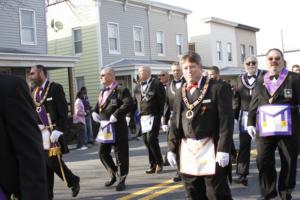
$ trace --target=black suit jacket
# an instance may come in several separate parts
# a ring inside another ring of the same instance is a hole
[[[116,128],[116,139],[118,139],[123,138],[128,136],[128,130],[126,120],[125,121],[126,114],[130,112],[133,108],[133,100],[131,95],[128,89],[119,85],[110,94],[101,108],[101,112],[99,107],[99,103],[98,101],[95,107],[95,112],[99,114],[102,121],[103,120],[109,120],[111,115],[115,116],[117,120],[115,124]],[[101,93],[104,91],[102,90],[99,92]]]
[[[36,122],[34,107],[29,91],[28,87],[24,80],[11,76],[0,74],[0,92],[1,96],[0,101],[0,145],[1,149],[0,154],[0,161],[1,165],[0,176],[0,186],[9,194],[17,194],[23,200],[46,200],[48,197],[47,191],[46,170],[44,159],[44,154],[42,144],[42,139],[41,134]]]
[[[214,139],[216,150],[219,152],[225,152],[229,153],[231,148],[232,141],[233,127],[234,122],[232,104],[232,95],[230,85],[222,81],[218,81],[210,80],[209,88],[203,100],[207,102],[197,106],[193,109],[197,111],[196,112],[192,121],[192,127],[196,135],[196,138],[199,139],[206,137],[211,137]],[[174,143],[172,145],[168,144],[170,151],[176,152],[169,147],[173,146],[177,147],[180,143],[180,140],[185,137],[183,132],[182,125],[182,113],[184,104],[182,99],[182,95],[181,91],[176,94],[176,97],[174,103],[174,110],[176,117],[176,126],[179,131],[179,135],[178,139],[170,142]],[[202,88],[207,77],[203,77],[201,84],[201,88]],[[203,107],[206,106],[206,111],[202,113]],[[168,133],[172,135],[172,132]],[[176,138],[175,136],[171,138]]]
[[[250,89],[246,88],[243,84],[241,78],[242,78],[241,76],[243,76],[246,82],[248,83],[247,74],[247,73],[242,74],[239,78],[237,82],[237,90],[234,96],[234,103],[233,107],[234,111],[234,115],[235,119],[239,119],[240,110],[241,111],[248,111],[250,102],[252,96],[250,96]],[[258,70],[258,75],[256,81],[252,84],[254,84],[253,86],[255,87],[256,84],[258,79],[262,76],[263,72],[262,70]],[[254,88],[251,90],[253,95]]]
[[[138,109],[140,115],[152,115],[160,117],[163,115],[165,100],[165,89],[161,82],[158,79],[152,78],[151,84],[147,87],[149,87],[149,91],[147,92],[146,97],[142,98],[141,90],[141,86],[139,82],[136,86],[134,90],[134,96],[137,101]]]
[[[171,116],[173,109],[175,96],[181,88],[177,89],[176,85],[175,85],[174,81],[171,81],[168,85],[166,89],[166,97],[163,116],[164,117],[163,124],[166,125],[167,125],[170,118],[173,118],[173,116]],[[184,78],[182,78],[181,86],[184,84],[186,82]]]
[[[300,75],[293,72],[289,72],[285,80],[279,88],[274,94],[272,104],[288,104],[294,107],[291,109],[292,118],[292,134],[299,134],[299,115],[298,106],[300,103]],[[256,86],[249,106],[248,121],[248,126],[256,126],[256,113],[259,106],[265,105],[269,104],[270,95],[265,86],[264,87],[264,82],[263,77],[266,73],[265,71],[259,79]],[[285,89],[292,89],[292,98],[286,98],[284,94]]]
[[[61,85],[57,83],[53,82],[50,86],[50,88],[45,101],[43,105],[44,105],[47,111],[50,115],[50,116],[52,123],[56,125],[53,129],[63,132],[65,135],[68,116],[68,107],[64,91],[62,85]],[[68,153],[69,151],[67,146],[66,143],[64,135],[63,135],[59,137],[59,142],[61,146],[62,153]],[[47,81],[41,95],[42,99],[44,97],[46,90],[49,84],[49,81]]]

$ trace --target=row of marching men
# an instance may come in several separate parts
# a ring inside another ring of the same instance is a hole
[[[232,199],[231,193],[228,183],[228,177],[231,173],[230,153],[233,142],[232,138],[234,122],[234,118],[239,119],[240,133],[240,149],[237,159],[237,172],[239,176],[234,182],[248,185],[251,139],[256,139],[257,155],[257,165],[259,172],[259,182],[261,193],[261,199],[271,199],[279,195],[283,199],[291,199],[296,182],[297,148],[297,136],[299,115],[298,108],[300,100],[299,74],[287,71],[282,52],[278,49],[270,49],[266,55],[266,63],[267,71],[258,70],[256,57],[249,56],[244,63],[246,72],[239,77],[237,89],[234,93],[234,109],[232,105],[233,92],[230,85],[224,81],[204,76],[200,54],[190,52],[182,56],[178,65],[172,65],[174,80],[164,88],[163,84],[157,79],[152,77],[150,67],[141,66],[139,70],[139,81],[134,91],[134,97],[136,101],[141,120],[141,130],[143,139],[148,152],[149,168],[145,172],[149,174],[163,172],[163,160],[159,145],[158,136],[161,123],[161,118],[163,115],[162,129],[168,133],[168,146],[167,159],[171,166],[177,167],[185,187],[187,199]],[[109,186],[115,183],[118,177],[122,184],[122,189],[125,189],[125,181],[128,171],[128,143],[124,144],[125,138],[117,139],[121,135],[117,130],[125,130],[124,116],[129,110],[131,98],[128,90],[121,87],[114,80],[114,70],[107,68],[101,71],[101,82],[108,87],[103,89],[100,93],[99,104],[93,116],[93,120],[101,122],[105,128],[107,124],[113,125],[109,130],[115,129],[115,140],[111,143],[107,143],[104,130],[101,138],[102,142],[99,153],[100,158],[110,175],[110,180],[104,185]],[[281,161],[281,169],[277,186],[277,175],[275,167],[275,151],[278,148]],[[114,164],[110,155],[111,145],[115,150],[118,165]],[[165,75],[163,72],[159,77],[162,83]],[[106,76],[110,76],[112,80],[106,83]],[[123,129],[117,126],[123,123]],[[111,99],[107,102],[101,98]]]
[[[163,160],[159,145],[158,136],[161,123],[161,116],[165,116],[162,125],[163,130],[168,131],[168,146],[167,159],[171,166],[177,167],[184,185],[187,199],[218,199],[222,200],[233,199],[228,183],[228,177],[231,173],[230,152],[231,152],[234,117],[240,117],[240,142],[241,146],[237,160],[237,173],[241,176],[235,181],[247,185],[247,176],[249,172],[249,162],[251,138],[256,140],[257,154],[257,165],[259,172],[259,182],[262,199],[271,199],[279,195],[283,199],[292,199],[291,195],[296,183],[297,147],[298,122],[299,118],[298,106],[300,102],[300,75],[287,71],[282,52],[277,49],[270,49],[266,55],[266,63],[267,71],[257,70],[257,61],[255,57],[250,57],[245,60],[246,73],[240,76],[235,98],[235,112],[233,112],[231,86],[224,81],[203,76],[203,71],[201,57],[197,53],[189,52],[182,56],[178,66],[173,66],[174,80],[166,87],[167,91],[158,79],[152,78],[150,67],[141,66],[139,70],[139,81],[134,91],[134,99],[128,89],[116,83],[114,70],[110,68],[104,68],[100,74],[100,80],[104,87],[100,92],[98,101],[95,110],[92,114],[93,120],[100,123],[97,139],[100,143],[99,156],[110,177],[105,186],[110,187],[117,181],[116,191],[124,190],[129,168],[128,138],[126,119],[126,114],[131,111],[135,98],[141,120],[141,133],[148,152],[149,168],[145,171],[147,174],[163,172]],[[45,178],[48,182],[48,198],[38,191],[33,194],[29,193],[30,183],[27,187],[13,191],[4,183],[0,182],[0,194],[11,196],[12,192],[23,199],[53,199],[53,178],[55,173],[64,180],[72,190],[72,196],[77,196],[80,188],[79,183],[79,177],[72,173],[61,158],[61,153],[67,152],[63,139],[67,110],[65,98],[61,85],[48,80],[45,66],[39,65],[31,68],[30,75],[36,86],[33,98],[42,133],[45,158],[44,166],[39,171],[45,168],[46,176],[40,176],[40,182]],[[278,184],[275,166],[275,151],[277,147],[281,161],[281,168]],[[111,151],[113,147],[116,155],[116,163],[112,160]],[[4,123],[6,127],[12,124]],[[183,77],[179,75],[182,71]]]

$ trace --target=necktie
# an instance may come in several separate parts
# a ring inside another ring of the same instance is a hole
[[[148,81],[142,81],[141,84],[142,86],[148,83],[146,82]]]
[[[256,75],[249,75],[251,76],[247,75],[248,80],[249,79],[254,78],[256,78]]]
[[[277,74],[269,76],[270,80],[273,80],[275,78],[277,80],[279,76],[279,74]]]
[[[173,80],[174,84],[181,83],[181,79],[179,80],[175,81],[177,80]]]
[[[106,88],[103,88],[103,92],[107,91],[111,88],[108,87],[104,87]]]
[[[41,101],[41,95],[43,88],[42,87],[38,87],[36,95],[36,101],[39,102]]]
[[[197,90],[198,86],[198,82],[194,82],[193,84],[188,85],[186,89],[188,90],[186,91],[190,91],[192,88],[196,88]]]

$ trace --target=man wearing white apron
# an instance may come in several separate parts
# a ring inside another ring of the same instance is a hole
[[[231,193],[228,183],[228,176],[230,168],[229,161],[232,140],[233,126],[233,122],[232,97],[230,85],[219,82],[202,76],[202,67],[201,58],[197,53],[190,52],[183,55],[180,62],[186,82],[176,96],[174,103],[174,112],[176,116],[176,128],[178,128],[178,136],[172,136],[173,140],[168,142],[168,145],[178,146],[180,150],[180,172],[185,187],[187,199],[197,200],[201,199],[218,200],[232,200]],[[176,157],[175,153],[170,151],[168,154],[168,159],[171,166],[176,166]],[[175,134],[171,132],[168,134]]]
[[[300,103],[300,76],[292,72],[288,72],[284,63],[283,53],[278,49],[270,49],[266,55],[266,62],[268,71],[263,73],[262,77],[258,79],[249,107],[248,120],[248,132],[252,138],[256,135],[257,157],[257,165],[259,172],[259,180],[262,199],[271,199],[276,197],[278,192],[282,200],[287,200],[292,199],[291,194],[295,186],[296,182],[297,148],[297,135],[299,132],[299,117],[298,106]],[[277,174],[275,166],[275,151],[278,147],[281,162],[281,166],[277,188]]]

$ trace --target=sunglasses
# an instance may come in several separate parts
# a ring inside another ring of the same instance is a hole
[[[282,58],[279,57],[268,57],[268,60],[271,61],[275,60],[278,61]]]
[[[165,74],[161,74],[158,76],[165,76]]]
[[[248,66],[250,66],[250,64],[255,65],[258,63],[255,61],[251,61],[244,63]]]

